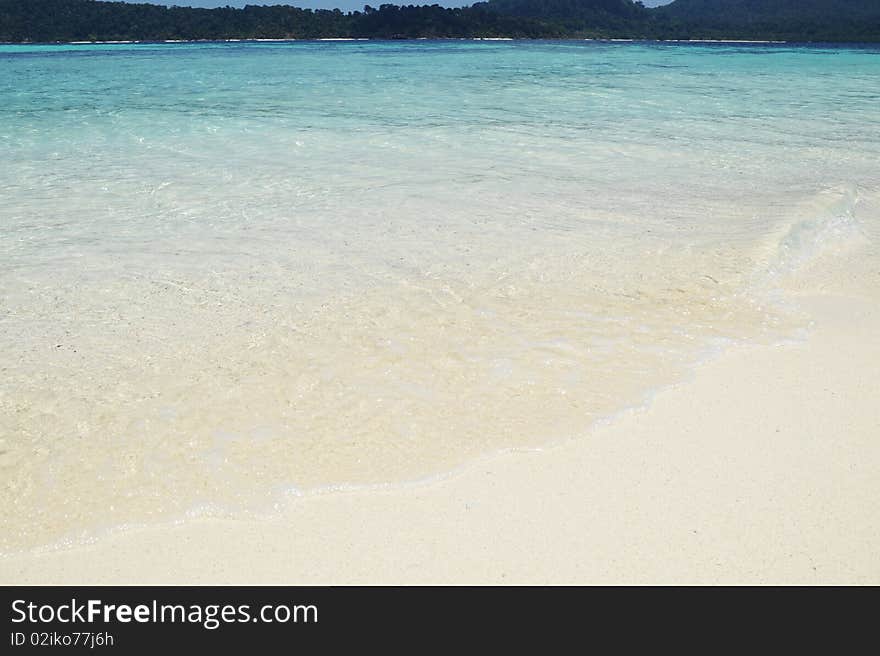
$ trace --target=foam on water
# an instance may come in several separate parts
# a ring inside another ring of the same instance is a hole
[[[874,50],[776,46],[422,41],[418,43],[333,42],[98,45],[0,48],[0,230],[0,358],[1,550],[11,551],[92,535],[101,528],[245,510],[260,511],[309,491],[401,483],[444,472],[481,455],[585,435],[590,426],[682,375],[708,348],[731,341],[784,339],[806,321],[786,299],[784,285],[815,257],[833,256],[872,241],[878,216],[859,212],[858,199],[878,193],[880,59]]]

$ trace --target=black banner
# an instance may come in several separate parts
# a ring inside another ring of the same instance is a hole
[[[707,631],[723,644],[767,648],[775,638],[783,646],[833,627],[835,618],[846,620],[848,637],[860,626],[867,628],[875,590],[807,590],[800,588],[725,588],[421,587],[8,587],[2,588],[5,654],[52,650],[128,653],[217,649],[225,653],[269,647],[285,651],[306,648],[328,651],[358,645],[419,651],[436,647],[466,651],[474,635],[497,644],[577,644],[577,651],[595,651],[612,639],[614,646],[699,644]],[[751,636],[762,636],[752,645]]]

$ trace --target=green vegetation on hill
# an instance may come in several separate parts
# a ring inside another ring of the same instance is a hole
[[[793,41],[821,41],[880,42],[880,0],[677,0],[671,4],[653,10],[656,23],[667,31],[698,35],[702,38],[768,38]]]
[[[448,9],[437,6],[398,6],[387,4],[377,9],[367,6],[360,12],[344,13],[338,10],[314,10],[283,6],[248,6],[243,9],[230,8],[202,9],[88,0],[0,0],[0,41],[20,42],[25,41],[39,42],[93,40],[152,40],[183,39],[360,37],[385,38],[511,36],[531,38],[561,36],[558,30],[532,20],[515,18],[502,13],[468,9]]]
[[[481,9],[523,19],[531,19],[555,25],[565,34],[577,36],[604,36],[635,37],[648,36],[651,32],[651,12],[640,3],[629,0],[490,0],[486,2],[479,2],[473,5],[473,9]]]
[[[649,10],[634,0],[490,0],[463,8],[385,4],[355,12],[304,9],[288,6],[247,6],[242,9],[229,8],[207,9],[89,0],[0,0],[0,41],[21,42],[200,39],[365,37],[370,38],[462,38],[485,37],[549,38],[625,38],[674,39],[721,38],[804,41],[880,42],[880,0],[678,0],[667,6]]]

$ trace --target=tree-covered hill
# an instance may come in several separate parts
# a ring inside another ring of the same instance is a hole
[[[489,0],[472,5],[511,15],[534,18],[579,19],[587,20],[596,24],[636,18],[645,18],[650,12],[643,5],[632,0]]]
[[[650,20],[651,12],[642,5],[632,0],[489,0],[474,4],[473,7],[506,15],[552,22],[561,26],[567,33],[582,34],[632,35],[645,31]]]
[[[656,13],[663,15],[672,15],[700,20],[719,19],[729,22],[743,24],[760,20],[768,20],[777,21],[781,19],[793,21],[798,19],[815,20],[833,20],[840,17],[851,19],[877,19],[880,15],[880,1],[876,0],[676,0],[672,3],[657,8]]]
[[[880,0],[678,0],[665,7],[650,10],[634,0],[490,0],[463,8],[385,4],[355,12],[304,9],[288,6],[247,6],[242,9],[231,8],[205,9],[91,0],[0,0],[0,41],[21,42],[200,39],[365,37],[370,38],[470,38],[474,37],[571,38],[595,37],[672,39],[697,38],[773,39],[803,41],[880,41]]]
[[[680,31],[689,34],[698,34],[704,37],[751,38],[762,35],[766,38],[801,41],[880,41],[880,0],[675,0],[671,4],[652,10],[659,27],[670,33]]]
[[[317,38],[340,37],[393,38],[510,36],[528,38],[564,36],[559,27],[531,19],[475,9],[449,9],[438,6],[398,6],[386,4],[377,9],[368,6],[361,12],[303,9],[287,6],[248,6],[242,9],[231,8],[205,9],[87,0],[0,0],[0,42],[39,42],[97,40],[144,40],[258,38]]]
[[[93,0],[0,0],[0,40],[11,41],[130,40],[197,39],[213,39],[243,37],[278,37],[305,34],[312,36],[332,35],[348,28],[348,20],[339,12],[315,12],[288,7],[253,7],[246,10],[223,8],[209,10],[116,2],[100,2]]]

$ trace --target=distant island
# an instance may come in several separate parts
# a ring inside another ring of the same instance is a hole
[[[812,42],[880,42],[880,0],[676,0],[668,5],[651,9],[631,0],[490,0],[462,8],[383,4],[377,8],[366,5],[362,11],[314,10],[281,5],[207,9],[89,0],[0,0],[0,42],[22,43],[93,41],[150,41],[183,40],[355,38],[386,39],[447,38],[571,38],[685,40],[715,39]]]

